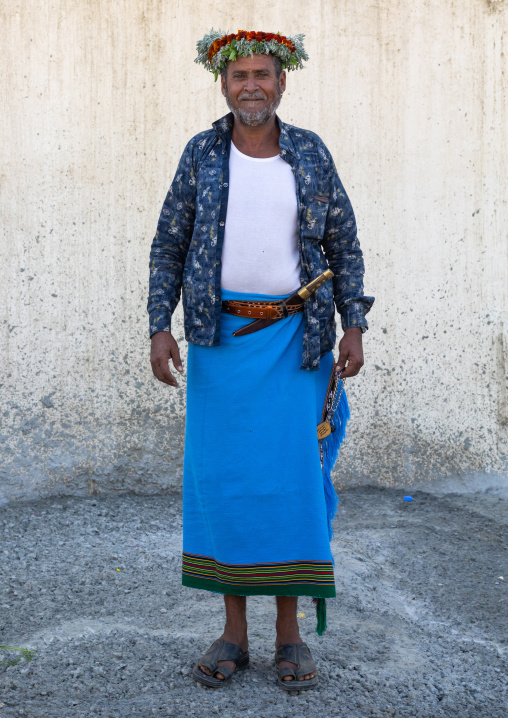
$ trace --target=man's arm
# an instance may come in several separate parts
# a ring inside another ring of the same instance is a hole
[[[195,215],[196,189],[196,180],[192,155],[192,146],[189,142],[181,157],[174,179],[168,192],[161,211],[155,236],[152,243],[150,254],[150,268],[149,291],[147,310],[149,314],[149,332],[152,339],[151,359],[152,369],[156,377],[161,381],[173,386],[178,386],[169,369],[168,361],[170,356],[177,371],[182,371],[181,362],[177,343],[171,334],[171,318],[180,298],[184,265],[193,231]]]
[[[369,328],[365,317],[374,302],[374,298],[363,296],[364,261],[357,236],[356,222],[352,206],[341,182],[332,159],[330,155],[332,171],[330,200],[322,246],[328,265],[333,272],[334,301],[341,316],[341,322],[344,334],[339,344],[339,357],[335,367],[342,372],[344,378],[357,375],[363,365],[362,333]]]

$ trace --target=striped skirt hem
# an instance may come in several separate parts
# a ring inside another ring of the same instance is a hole
[[[204,589],[220,593],[235,595],[286,595],[290,596],[307,595],[315,597],[332,597],[336,596],[332,561],[298,561],[263,564],[227,564],[221,563],[210,557],[184,553],[182,568],[182,584],[188,587]]]

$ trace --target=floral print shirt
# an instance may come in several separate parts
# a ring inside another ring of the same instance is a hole
[[[151,248],[148,307],[150,336],[159,331],[171,331],[171,318],[183,291],[184,325],[186,341],[199,345],[211,346],[220,344],[221,306],[221,257],[228,201],[229,157],[234,116],[230,113],[212,124],[212,129],[200,133],[189,141],[182,155],[173,181],[164,202]],[[355,216],[328,149],[315,133],[286,124],[277,117],[280,130],[280,156],[291,166],[296,182],[299,220],[299,247],[302,285],[310,282],[329,267],[335,275],[304,303],[304,332],[301,369],[317,370],[322,356],[334,347],[336,338],[335,305],[340,314],[343,331],[352,326],[367,330],[366,315],[375,299],[363,295],[364,262],[357,236]]]

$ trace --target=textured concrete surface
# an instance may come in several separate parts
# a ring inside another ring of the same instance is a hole
[[[79,2],[67,0],[4,0],[0,12],[4,41],[0,135],[2,239],[0,296],[1,406],[0,499],[126,490],[154,492],[178,487],[181,479],[185,376],[180,390],[172,392],[152,379],[148,358],[146,303],[149,249],[161,206],[185,142],[227,110],[214,78],[194,63],[196,39],[212,26],[230,29],[253,27],[305,33],[310,60],[304,72],[290,73],[280,115],[286,121],[317,131],[329,146],[355,209],[367,267],[366,292],[377,297],[365,339],[367,364],[362,376],[349,384],[353,418],[335,478],[343,485],[358,482],[398,485],[478,472],[507,471],[508,407],[507,232],[507,148],[506,37],[508,4],[502,0],[422,0],[294,1],[290,7],[270,0],[213,0],[209,3],[124,0]],[[175,333],[185,351],[180,312]]]
[[[325,715],[346,718],[505,718],[508,705],[506,693],[508,617],[506,606],[508,579],[507,509],[508,485],[472,493],[450,493],[452,486],[440,483],[438,495],[416,490],[412,504],[403,501],[404,490],[360,487],[343,490],[332,545],[336,566],[337,599],[328,600],[328,629],[320,639],[315,632],[315,616],[310,597],[300,599],[302,637],[310,644],[321,678],[317,690],[287,697],[276,685],[273,657],[275,607],[273,597],[248,598],[251,667],[219,691],[203,689],[190,676],[195,661],[222,632],[222,596],[186,588],[180,584],[181,498],[176,494],[79,497],[13,502],[0,508],[0,644],[34,650],[32,661],[0,668],[0,716],[144,718],[151,715],[185,717],[317,718]],[[0,662],[14,660],[19,654],[12,650],[0,653]]]

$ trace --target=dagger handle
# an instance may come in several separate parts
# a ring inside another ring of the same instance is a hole
[[[308,299],[317,289],[334,276],[333,272],[329,269],[328,269],[307,285],[301,288],[297,293],[304,301]]]

